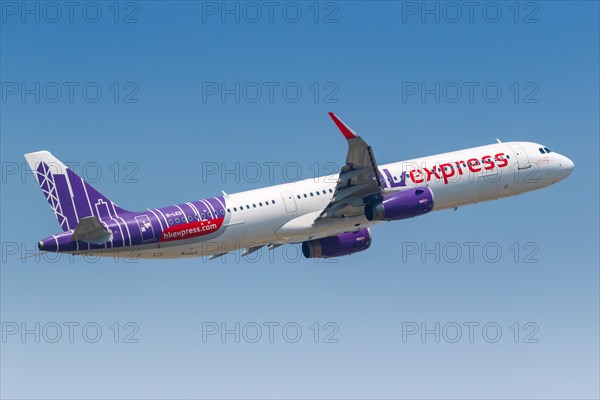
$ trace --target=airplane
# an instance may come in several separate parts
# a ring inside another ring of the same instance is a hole
[[[333,113],[328,113],[349,145],[345,164],[337,174],[237,193],[217,196],[139,212],[123,209],[96,190],[46,150],[24,155],[63,231],[39,241],[38,248],[42,251],[80,255],[113,256],[117,253],[129,258],[165,259],[204,256],[214,259],[239,249],[245,257],[266,246],[270,250],[285,244],[300,244],[305,258],[329,258],[349,255],[369,249],[372,241],[371,227],[383,221],[394,221],[417,217],[435,211],[444,210],[520,194],[549,186],[568,177],[574,169],[574,162],[540,144],[528,142],[502,142],[420,158],[378,166],[371,147],[355,132]]]

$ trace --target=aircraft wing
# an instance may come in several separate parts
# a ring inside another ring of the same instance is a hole
[[[364,206],[369,202],[382,197],[382,184],[377,165],[372,149],[364,140],[338,118],[334,113],[330,112],[330,116],[347,141],[349,146],[346,161],[340,172],[333,198],[317,219],[351,217],[364,214]]]

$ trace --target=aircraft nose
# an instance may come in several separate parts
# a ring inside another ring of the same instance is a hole
[[[559,161],[559,167],[566,173],[565,177],[570,175],[572,173],[574,169],[574,165],[573,161],[566,157],[561,155],[561,159]]]

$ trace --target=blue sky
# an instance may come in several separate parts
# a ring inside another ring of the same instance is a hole
[[[2,191],[1,208],[1,397],[11,398],[599,398],[598,150],[599,146],[599,7],[597,2],[482,2],[471,11],[461,3],[381,2],[277,2],[271,11],[261,2],[82,2],[71,11],[60,3],[2,2],[0,34]],[[332,262],[303,260],[294,246],[245,260],[233,255],[212,263],[202,259],[133,262],[60,258],[20,261],[20,254],[33,251],[34,243],[60,229],[24,164],[23,153],[47,149],[91,181],[96,188],[126,209],[142,209],[284,182],[292,177],[331,173],[331,163],[342,164],[347,147],[326,112],[334,111],[371,144],[380,164],[491,143],[497,138],[539,142],[571,158],[577,167],[571,177],[557,185],[518,197],[376,226],[371,250]],[[235,331],[237,322],[240,334],[219,335],[223,328]],[[253,343],[257,325],[263,334]],[[463,334],[455,341],[457,325]],[[258,179],[251,170],[259,165]]]

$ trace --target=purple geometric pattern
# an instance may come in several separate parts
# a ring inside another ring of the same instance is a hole
[[[94,215],[100,219],[116,218],[129,212],[119,207],[93,188],[68,168],[64,171],[59,171],[53,174],[51,169],[45,162],[40,162],[37,168],[37,174],[39,185],[54,213],[63,231],[67,231],[76,227],[80,219]]]
[[[37,169],[38,180],[40,187],[58,220],[61,227],[64,231],[69,229],[68,221],[64,214],[63,214],[54,179],[49,167],[45,163],[41,162]]]
[[[226,204],[223,196],[205,199],[139,212],[129,212],[115,206],[92,188],[86,184],[89,197],[97,200],[95,204],[105,204],[105,214],[94,211],[94,215],[98,217],[106,228],[112,233],[112,239],[105,243],[100,245],[77,241],[71,241],[71,236],[76,225],[59,234],[44,239],[42,248],[46,251],[75,251],[93,249],[115,248],[149,244],[158,242],[164,230],[170,227],[201,221],[223,219],[227,221],[230,216],[226,211]],[[203,240],[213,239],[223,233],[224,229],[222,228],[215,232],[202,236]],[[80,217],[84,211],[90,211],[89,205],[80,205],[75,207]],[[59,206],[62,201],[61,190],[57,189],[59,202]],[[117,211],[115,215],[112,209],[113,205]],[[78,204],[76,196],[74,203]],[[75,192],[72,181],[71,186]]]

